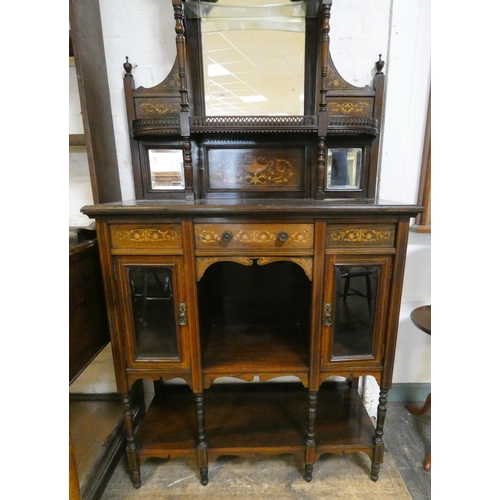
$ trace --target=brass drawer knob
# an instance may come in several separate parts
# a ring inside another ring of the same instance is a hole
[[[224,231],[221,237],[222,241],[227,243],[228,242],[232,240],[233,235],[231,231]]]
[[[278,235],[278,240],[282,242],[284,242],[288,240],[289,236],[287,232],[285,231],[280,231]]]

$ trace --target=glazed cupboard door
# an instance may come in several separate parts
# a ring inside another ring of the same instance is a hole
[[[340,372],[348,368],[353,372],[366,368],[381,367],[382,363],[386,321],[392,265],[392,255],[372,256],[340,255],[327,255],[325,274],[325,292],[323,308],[322,362],[323,370]]]
[[[123,338],[128,368],[145,368],[158,369],[173,368],[177,369],[188,368],[189,358],[187,351],[187,308],[183,257],[177,256],[159,257],[125,257],[116,257],[117,277],[121,300],[120,304]]]

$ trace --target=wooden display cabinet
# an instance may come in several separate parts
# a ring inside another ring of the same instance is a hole
[[[384,450],[383,433],[387,396],[392,377],[409,223],[423,207],[384,201],[375,197],[384,82],[383,61],[377,60],[374,87],[355,88],[341,78],[329,56],[330,1],[284,2],[260,14],[268,27],[292,7],[303,16],[306,69],[303,116],[214,116],[203,95],[211,80],[203,72],[204,23],[218,8],[217,2],[173,0],[178,54],[173,69],[162,83],[150,89],[135,88],[130,61],[126,60],[124,81],[137,200],[86,206],[81,210],[96,222],[118,389],[122,397],[127,434],[127,455],[133,487],[141,486],[140,464],[149,457],[191,456],[197,460],[202,484],[207,484],[209,463],[219,456],[294,453],[303,459],[305,480],[312,481],[314,463],[322,453],[366,452],[372,459],[371,479],[377,481]],[[155,380],[155,397],[138,428],[133,424],[130,388],[141,377]],[[381,388],[375,429],[357,391],[357,377],[373,374]],[[177,169],[180,186],[154,180],[172,178]],[[182,378],[186,385],[164,384],[164,380]],[[239,9],[240,25],[249,22],[243,9]],[[224,383],[227,377],[240,382]]]

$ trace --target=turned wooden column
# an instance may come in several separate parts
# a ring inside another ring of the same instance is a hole
[[[180,134],[182,138],[183,144],[182,148],[185,179],[186,200],[194,200],[193,181],[193,170],[191,150],[191,144],[189,118],[190,112],[187,81],[186,56],[186,48],[184,14],[182,1],[178,0],[173,0],[176,37],[176,45],[178,61],[178,67],[180,87],[179,91],[181,96],[180,127]]]
[[[372,481],[378,481],[380,466],[383,461],[384,453],[383,431],[387,409],[387,399],[388,389],[381,388],[379,399],[379,404],[377,410],[377,422],[374,440],[374,447],[372,460],[371,477]]]
[[[126,446],[126,454],[132,482],[134,488],[138,489],[142,484],[138,459],[137,454],[137,445],[135,440],[133,416],[133,410],[130,393],[122,395],[122,402],[124,410],[124,420],[125,424],[127,445]]]
[[[208,485],[208,461],[207,446],[205,430],[204,398],[203,394],[195,394],[197,423],[198,427],[198,441],[197,448],[198,464],[200,469],[201,481],[202,485]]]
[[[306,443],[305,472],[305,480],[309,483],[312,479],[313,467],[315,462],[316,454],[316,443],[315,422],[317,411],[317,401],[318,395],[317,391],[309,391],[309,404],[308,429]]]
[[[331,4],[325,3],[322,9],[320,53],[321,81],[320,96],[318,118],[318,148],[317,171],[317,179],[315,199],[322,200],[325,198],[324,185],[326,149],[327,123],[328,119],[326,94],[328,90],[327,82],[330,38],[329,36],[330,24],[329,25]]]

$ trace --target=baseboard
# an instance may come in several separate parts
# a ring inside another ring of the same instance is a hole
[[[417,402],[421,401],[424,402],[431,391],[431,383],[394,383],[388,394],[388,401],[413,401]]]

